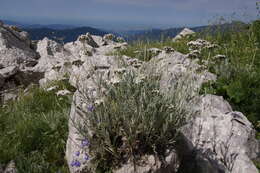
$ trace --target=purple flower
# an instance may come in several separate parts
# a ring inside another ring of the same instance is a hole
[[[92,105],[88,106],[87,110],[88,108],[88,111],[93,112],[94,111],[94,107],[95,106]]]
[[[84,160],[87,161],[89,160],[89,155],[87,154],[84,155]]]
[[[83,139],[85,140],[82,140],[81,145],[82,148],[88,146],[89,146],[89,141],[87,139]]]
[[[80,167],[81,165],[81,163],[77,160],[75,160],[71,162],[71,166],[74,167]]]
[[[80,152],[78,150],[76,153],[75,151],[75,156],[77,156],[77,158],[80,154]]]

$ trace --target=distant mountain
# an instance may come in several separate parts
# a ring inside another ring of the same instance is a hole
[[[184,29],[184,27],[181,28],[177,28],[161,29],[140,30],[134,31],[123,32],[122,34],[124,38],[125,38],[129,41],[138,40],[163,40],[167,38],[172,38],[174,37]],[[191,28],[192,30],[196,32],[200,32],[206,29],[209,26],[201,26],[199,27],[195,27]]]
[[[19,28],[23,28],[29,25],[25,24],[19,22],[11,21],[10,20],[2,20],[4,22],[4,24],[7,24],[7,25],[13,25],[19,27]],[[0,19],[1,20],[1,19]]]
[[[85,33],[89,32],[90,34],[102,36],[108,33],[112,33],[117,36],[123,36],[127,41],[144,40],[164,40],[167,38],[172,38],[182,31],[183,27],[176,28],[162,29],[156,29],[138,30],[118,31],[112,32],[114,31],[107,31],[95,28],[89,27],[80,27],[71,25],[57,24],[44,25],[38,24],[26,24],[7,20],[3,20],[4,23],[17,26],[27,31],[30,35],[32,40],[39,40],[45,37],[59,41],[68,42],[75,41],[79,35],[85,34]],[[230,23],[219,25],[207,26],[191,27],[192,31],[203,33],[216,33],[217,30],[222,32],[227,31],[232,29],[238,32],[237,26],[243,27],[247,25],[238,21],[234,21]]]
[[[45,28],[59,30],[70,29],[77,28],[77,26],[71,25],[57,24],[43,25],[39,24],[36,24],[32,25],[28,25],[22,28],[29,29],[38,29]]]
[[[46,28],[60,30],[67,29],[71,29],[79,27],[79,26],[70,25],[62,24],[50,24],[46,25],[38,24],[30,24],[22,23],[14,21],[7,20],[3,20],[4,23],[10,25],[14,25],[21,28],[26,29],[33,29]]]
[[[74,41],[78,38],[79,35],[85,34],[88,32],[93,35],[97,35],[102,36],[108,33],[106,32],[95,28],[89,27],[78,27],[80,28],[66,29],[62,29],[64,30],[59,29],[41,28],[24,28],[24,30],[28,32],[30,35],[32,40],[40,40],[44,38],[45,37],[58,41],[62,41],[65,43],[69,42]]]
[[[14,25],[20,28],[21,28],[29,33],[32,40],[40,40],[44,38],[45,37],[61,42],[67,43],[68,42],[75,41],[78,37],[80,35],[85,34],[88,32],[93,35],[97,35],[102,36],[108,33],[108,32],[96,28],[88,27],[81,27],[72,25],[58,24],[51,24],[47,25],[37,24],[28,24],[16,22],[15,21],[3,20],[4,23],[10,25]]]
[[[129,31],[125,31],[120,33],[125,39],[129,41],[142,40],[164,40],[168,38],[172,38],[174,37],[184,29],[184,27],[182,27],[180,28],[158,29],[142,30]],[[232,21],[234,22],[220,25],[218,25],[202,26],[194,27],[189,28],[196,32],[203,34],[204,33],[208,33],[213,34],[219,32],[234,31],[238,32],[246,28],[248,25],[242,22],[236,21]]]

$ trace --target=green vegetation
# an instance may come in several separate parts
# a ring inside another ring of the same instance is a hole
[[[52,91],[46,91],[36,86],[31,87],[26,93],[21,93],[18,100],[14,102],[11,102],[1,108],[0,109],[0,164],[7,164],[10,160],[14,160],[19,173],[35,173],[58,172],[68,172],[65,159],[65,149],[68,131],[67,126],[69,112],[71,100],[70,97],[66,96],[59,97],[54,93],[59,90],[67,88],[72,89],[69,85],[67,81],[52,82],[51,86],[55,85],[59,87]]]
[[[188,47],[185,45],[194,37],[188,39],[184,39],[179,42],[173,42],[172,39],[167,39],[163,41],[137,41],[131,44],[125,49],[123,49],[113,53],[111,54],[121,55],[125,55],[131,57],[133,57],[139,59],[143,61],[148,61],[153,57],[157,54],[155,54],[150,52],[149,49],[150,48],[158,48],[162,49],[165,47],[171,47],[180,52],[187,53],[189,52]]]
[[[172,42],[171,40],[150,42],[148,41],[141,41],[133,43],[126,49],[116,52],[121,55],[125,55],[143,60],[148,60],[153,57],[147,53],[137,54],[135,53],[136,51],[147,52],[147,49],[153,47],[158,48],[162,48],[165,46],[169,46],[182,53],[187,54],[189,51],[187,44],[189,40],[200,38],[207,40],[220,46],[214,49],[202,49],[200,57],[200,63],[204,63],[206,60],[208,70],[216,74],[218,78],[216,82],[205,85],[203,92],[206,93],[211,93],[222,96],[231,103],[234,110],[243,112],[254,125],[259,133],[260,109],[260,52],[260,21],[258,20],[250,24],[244,24],[240,22],[233,22],[230,28],[225,30],[222,26],[215,26],[213,31],[212,27],[205,31],[195,35],[193,38],[183,40],[176,42]],[[213,59],[217,55],[225,55],[226,59]]]
[[[129,160],[136,166],[144,155],[154,154],[159,159],[165,159],[165,155],[174,148],[176,137],[178,133],[178,129],[185,123],[194,112],[192,108],[193,106],[194,97],[199,93],[195,91],[192,81],[191,74],[187,74],[179,79],[164,93],[159,92],[159,77],[154,74],[140,79],[135,75],[131,73],[125,73],[120,82],[114,85],[108,85],[102,81],[98,84],[102,90],[98,92],[103,101],[96,104],[96,100],[89,98],[86,104],[88,104],[88,110],[83,116],[86,122],[83,126],[79,126],[79,131],[90,143],[89,154],[92,159],[93,165],[95,165],[93,169],[98,172],[109,172],[112,168],[116,168]],[[105,88],[105,93],[103,93]]]
[[[204,52],[203,57],[209,59],[209,61],[213,61],[212,58],[214,55],[219,54],[225,55],[228,57],[224,60],[219,60],[218,62],[210,63],[209,70],[214,73],[217,74],[218,78],[216,82],[212,84],[208,91],[215,93],[213,94],[222,95],[226,99],[232,104],[234,110],[242,111],[255,126],[259,130],[258,122],[260,121],[260,75],[260,51],[259,47],[260,43],[259,36],[260,36],[259,32],[260,28],[259,21],[255,21],[254,23],[250,25],[246,28],[238,28],[239,32],[231,31],[227,33],[223,32],[216,35],[207,37],[208,40],[213,41],[221,46],[221,47],[213,51]]]

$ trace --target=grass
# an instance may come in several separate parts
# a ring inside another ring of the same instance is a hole
[[[16,164],[19,173],[34,173],[57,172],[69,172],[65,160],[65,149],[68,131],[67,126],[71,100],[69,96],[60,97],[56,96],[55,92],[61,89],[70,88],[67,81],[61,81],[52,83],[59,87],[55,90],[47,92],[43,89],[36,86],[31,87],[27,93],[21,93],[18,100],[9,103],[0,109],[0,164],[7,164],[9,161],[14,160]]]
[[[232,104],[233,109],[243,112],[247,117],[254,125],[259,132],[260,110],[260,77],[260,54],[259,43],[258,37],[260,36],[259,31],[255,29],[256,25],[255,23],[246,28],[242,28],[242,32],[237,32],[219,33],[214,36],[207,36],[206,38],[211,41],[213,41],[221,46],[221,47],[213,51],[207,51],[203,52],[203,58],[209,60],[209,65],[208,67],[211,72],[217,74],[218,78],[216,82],[211,84],[211,86],[207,88],[209,92],[213,93],[217,95],[221,95]],[[227,55],[225,60],[214,61],[213,56],[217,54]],[[256,21],[257,24],[260,21]]]
[[[137,41],[132,43],[125,49],[124,49],[111,53],[113,55],[125,55],[131,57],[136,58],[143,61],[148,61],[153,57],[157,55],[155,54],[150,52],[149,49],[150,48],[157,48],[162,49],[165,47],[171,47],[175,49],[177,51],[184,53],[188,53],[189,51],[187,45],[186,47],[187,43],[194,37],[190,37],[192,38],[180,40],[179,42],[174,42],[170,39],[167,39],[163,41]]]

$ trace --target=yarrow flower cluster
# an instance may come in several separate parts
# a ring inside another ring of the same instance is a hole
[[[70,165],[73,167],[79,167],[83,164],[79,161],[80,158],[83,158],[84,162],[88,161],[90,158],[88,154],[86,153],[81,153],[80,151],[76,151],[74,154],[74,156],[77,158],[73,160]],[[81,141],[81,147],[83,150],[90,145],[89,141],[86,139],[85,139]],[[82,157],[81,156],[82,154]]]

